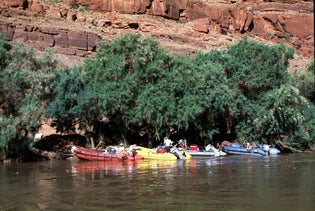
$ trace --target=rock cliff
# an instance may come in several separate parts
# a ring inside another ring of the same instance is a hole
[[[238,41],[242,36],[246,35],[258,41],[272,44],[281,42],[296,49],[297,54],[303,57],[312,58],[314,54],[314,21],[313,0],[200,0],[0,0],[0,31],[10,41],[21,41],[36,49],[41,50],[52,47],[56,53],[82,57],[92,55],[99,40],[104,39],[111,40],[119,35],[127,32],[140,33],[144,36],[151,36],[160,42],[162,46],[173,52],[193,54],[197,51],[207,51],[214,48],[218,49],[225,48],[227,44]]]

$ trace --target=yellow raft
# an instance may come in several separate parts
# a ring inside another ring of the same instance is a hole
[[[181,152],[177,151],[182,155],[178,157],[175,154],[171,153],[160,153],[156,152],[156,149],[152,149],[144,147],[139,147],[136,151],[138,155],[142,156],[144,159],[161,160],[169,160],[186,159],[190,159],[191,157],[191,155],[189,153],[185,152]]]

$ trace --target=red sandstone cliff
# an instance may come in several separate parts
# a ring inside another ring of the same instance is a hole
[[[9,41],[23,41],[36,49],[43,50],[48,47],[54,48],[57,53],[76,56],[86,56],[93,54],[97,42],[101,39],[113,39],[120,34],[128,32],[137,32],[147,36],[151,36],[160,41],[162,46],[172,51],[179,52],[193,53],[197,51],[205,51],[214,48],[224,48],[227,44],[239,40],[244,34],[261,42],[272,43],[283,42],[295,48],[298,54],[307,57],[313,57],[314,51],[314,21],[313,0],[250,0],[246,1],[230,0],[0,0],[0,32],[4,34]]]

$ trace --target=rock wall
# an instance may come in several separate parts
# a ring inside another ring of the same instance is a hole
[[[81,56],[85,57],[94,52],[98,41],[102,38],[95,34],[82,31],[72,31],[59,29],[55,29],[42,27],[24,26],[8,24],[0,24],[0,32],[6,37],[8,41],[19,41],[27,44],[31,47],[38,50],[44,50],[47,48],[54,48],[58,54],[59,53],[69,55]]]
[[[144,14],[161,17],[183,23],[193,23],[193,31],[203,34],[207,34],[211,32],[216,32],[220,34],[246,34],[252,36],[257,36],[266,40],[277,42],[283,42],[293,47],[300,53],[305,56],[311,57],[314,53],[314,19],[313,0],[233,0],[58,0],[73,9],[67,9],[44,5],[42,0],[0,0],[0,7],[9,7],[20,8],[43,16],[52,15],[70,22],[85,22],[97,27],[105,27],[115,29],[132,29],[144,32],[153,31],[155,26],[147,22],[136,20],[119,20],[114,17],[116,13],[133,15]],[[100,38],[95,34],[77,31],[72,32],[65,30],[51,29],[39,27],[21,26],[7,23],[3,24],[0,20],[0,32],[4,33],[10,40],[22,40],[26,42],[35,42],[38,47],[42,48],[49,47],[53,47],[57,48],[59,52],[74,55],[85,55],[86,53],[95,49],[95,45]],[[101,17],[89,18],[87,14],[73,8],[84,8],[90,11],[99,11],[113,14],[113,19],[109,16]]]
[[[188,22],[193,21],[195,24],[194,29],[202,33],[207,33],[211,30],[215,30],[220,33],[224,34],[229,33],[246,33],[259,36],[267,40],[273,40],[276,42],[289,42],[296,49],[306,56],[312,56],[314,53],[314,48],[309,46],[314,46],[314,13],[312,0],[251,0],[244,1],[232,0],[219,1],[213,0],[150,0],[76,0],[65,0],[65,3],[70,6],[79,5],[85,6],[93,10],[100,10],[108,12],[115,12],[133,14],[143,13],[158,16],[183,22]]]

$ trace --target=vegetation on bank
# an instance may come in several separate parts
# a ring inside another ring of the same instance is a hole
[[[293,57],[293,49],[280,45],[268,46],[251,41],[246,37],[237,43],[229,46],[225,51],[214,50],[204,53],[199,52],[192,58],[187,55],[174,55],[164,49],[154,40],[150,38],[141,39],[139,34],[126,34],[111,42],[104,41],[99,44],[94,58],[86,59],[83,65],[70,68],[60,68],[49,52],[38,58],[33,51],[20,44],[11,45],[0,37],[0,94],[0,146],[6,157],[21,157],[33,141],[33,137],[40,127],[40,120],[49,118],[53,119],[52,125],[60,132],[73,133],[76,125],[86,131],[86,135],[93,145],[103,141],[108,144],[124,142],[129,144],[158,145],[166,135],[174,139],[186,137],[189,143],[204,144],[208,142],[215,144],[225,140],[237,140],[241,142],[254,142],[274,145],[279,142],[292,148],[304,150],[309,149],[315,144],[315,117],[314,62],[308,64],[305,71],[287,74],[289,59]]]

